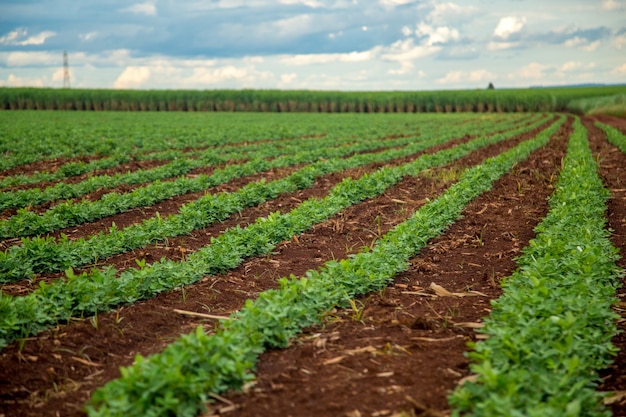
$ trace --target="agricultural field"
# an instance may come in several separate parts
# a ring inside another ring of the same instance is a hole
[[[626,121],[608,116],[580,116],[550,112],[500,113],[406,113],[84,112],[0,111],[0,416],[377,416],[626,416],[626,290],[623,286],[626,246]]]

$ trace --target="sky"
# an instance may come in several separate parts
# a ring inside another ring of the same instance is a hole
[[[334,90],[429,90],[486,88],[490,81],[497,88],[599,83],[611,84],[626,83],[626,0],[459,0],[455,2],[430,0],[78,0],[0,0],[0,86],[63,87],[63,51],[67,51],[71,88],[174,89],[239,89],[244,88]]]

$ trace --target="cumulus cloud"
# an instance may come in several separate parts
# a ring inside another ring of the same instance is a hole
[[[542,80],[546,78],[544,73],[549,67],[549,66],[535,62],[533,62],[523,67],[519,70],[517,75],[522,78],[526,79],[537,80]]]
[[[569,61],[565,63],[560,67],[560,71],[566,72],[570,72],[574,71],[591,69],[595,67],[596,67],[596,63],[592,62],[585,63],[580,61]]]
[[[148,16],[157,16],[157,9],[155,3],[147,1],[149,2],[137,3],[125,8],[121,9],[122,12],[128,12],[136,14],[142,14]]]
[[[25,86],[34,87],[45,87],[45,78],[40,77],[36,78],[19,77],[13,74],[9,74],[7,80],[0,80],[0,86],[11,87],[27,87]]]
[[[622,33],[622,34],[617,36],[613,38],[612,43],[617,49],[621,49],[624,47],[626,47],[626,33]]]
[[[282,74],[280,78],[282,83],[285,84],[289,84],[293,83],[296,79],[297,78],[297,74],[295,73],[290,73],[288,74]]]
[[[444,3],[434,2],[431,5],[432,9],[427,16],[427,20],[433,24],[436,25],[444,26],[452,24],[461,24],[466,23],[480,11],[476,6],[461,6],[455,3],[448,2]]]
[[[280,0],[280,3],[288,5],[297,4],[301,4],[311,8],[319,8],[324,7],[324,4],[319,1],[315,0]]]
[[[596,50],[601,44],[600,40],[593,41],[589,41],[588,39],[576,36],[567,40],[563,44],[564,46],[572,48],[576,47],[577,48],[588,52],[592,52]]]
[[[620,66],[612,70],[611,73],[617,75],[626,75],[626,63],[625,63]]]
[[[90,41],[94,39],[98,34],[98,33],[94,31],[95,32],[91,32],[80,34],[78,35],[81,40],[86,41]]]
[[[286,65],[293,66],[302,66],[309,65],[326,64],[336,62],[364,62],[372,60],[377,56],[381,48],[376,47],[370,50],[359,52],[356,51],[347,53],[312,54],[299,54],[281,57],[281,62]]]
[[[473,83],[490,81],[496,78],[496,75],[493,73],[484,69],[478,69],[480,70],[469,71],[471,72],[459,71],[452,71],[448,72],[445,76],[441,78],[436,80],[436,83],[441,85],[450,84],[463,84],[468,82]]]
[[[0,38],[0,45],[16,45],[20,46],[35,45],[40,45],[44,44],[46,40],[52,37],[56,36],[56,32],[52,31],[44,31],[34,35],[28,37],[28,30],[25,28],[18,28],[1,37]]]
[[[113,88],[120,89],[129,89],[141,87],[145,83],[150,79],[151,73],[150,69],[144,66],[144,67],[128,66],[124,70],[116,80],[113,85]]]
[[[378,3],[386,7],[393,7],[408,4],[414,3],[417,1],[415,0],[379,0]]]
[[[409,38],[404,40],[399,40],[384,48],[381,55],[382,60],[396,62],[400,64],[400,68],[398,69],[390,70],[389,73],[399,75],[406,74],[413,71],[414,65],[414,61],[431,55],[441,50],[441,46],[433,45],[429,45],[415,44],[413,38]]]
[[[415,32],[416,36],[426,37],[425,44],[431,46],[436,45],[445,44],[452,41],[459,40],[460,36],[458,29],[451,29],[445,26],[435,27],[422,23],[419,23]]]
[[[503,40],[507,40],[510,36],[519,32],[522,30],[526,22],[526,17],[511,16],[507,16],[500,19],[500,20],[494,31],[494,36]]]
[[[487,45],[488,50],[493,51],[495,51],[511,49],[519,47],[521,44],[518,42],[489,42]]]
[[[62,61],[62,57],[60,53],[56,53],[41,51],[14,51],[16,52],[0,53],[0,62],[4,61],[7,67],[43,66],[61,65]]]
[[[608,11],[624,10],[626,8],[622,3],[615,0],[604,0],[602,4],[602,9]]]

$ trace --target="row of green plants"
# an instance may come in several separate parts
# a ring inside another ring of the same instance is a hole
[[[4,238],[36,235],[93,221],[138,207],[149,206],[176,196],[205,190],[234,179],[267,171],[273,168],[280,168],[298,164],[311,162],[320,158],[328,158],[382,145],[380,141],[364,141],[353,145],[334,148],[318,148],[314,151],[305,150],[289,156],[285,155],[269,160],[259,157],[237,164],[229,164],[221,168],[216,169],[209,175],[204,174],[193,177],[182,176],[170,181],[156,181],[140,187],[128,193],[112,192],[105,194],[98,200],[92,201],[84,200],[77,202],[67,201],[52,207],[41,214],[25,209],[18,209],[16,214],[0,222],[0,238]],[[182,166],[186,168],[192,163],[184,160],[174,163],[175,167]],[[395,142],[408,142],[411,138],[403,138]]]
[[[111,267],[75,275],[71,269],[66,272],[67,278],[48,284],[41,280],[37,289],[24,297],[11,297],[0,293],[0,315],[4,318],[0,325],[0,347],[18,338],[26,337],[70,318],[90,315],[142,299],[153,297],[160,292],[196,282],[205,276],[227,271],[239,265],[244,258],[269,253],[276,244],[302,232],[346,208],[361,201],[380,194],[406,176],[414,176],[426,169],[446,164],[490,143],[498,142],[492,136],[472,140],[456,147],[421,156],[415,160],[396,167],[383,167],[358,179],[346,179],[331,189],[325,198],[310,198],[291,211],[283,214],[276,212],[258,219],[252,224],[244,228],[236,226],[211,239],[211,243],[179,262],[165,259],[147,266],[145,261],[138,261],[139,267],[126,269],[116,279],[117,271]],[[540,133],[539,138],[549,137],[564,122],[562,118]]]
[[[339,146],[356,140],[352,137],[338,137],[334,135],[326,135],[320,138],[296,138],[277,141],[259,143],[255,142],[241,145],[229,145],[202,150],[185,152],[181,151],[169,151],[145,154],[141,159],[148,160],[161,160],[165,157],[174,159],[163,166],[150,169],[139,169],[132,172],[120,173],[113,175],[101,175],[91,176],[81,182],[72,184],[60,183],[42,189],[34,188],[24,190],[6,191],[0,194],[0,210],[33,206],[56,200],[75,198],[100,189],[112,188],[122,185],[132,185],[161,180],[185,174],[195,169],[232,161],[253,158],[269,158],[300,151]],[[53,173],[46,173],[48,178],[64,176],[79,164],[70,162]],[[470,134],[478,127],[474,124],[470,124],[466,122],[464,126]],[[426,124],[419,129],[428,132],[439,125]],[[33,176],[21,176],[17,178],[30,182]],[[87,165],[96,165],[92,163],[80,166],[81,170],[88,168]],[[106,163],[118,158],[106,158]],[[524,123],[528,119],[522,119],[518,122]],[[44,175],[34,175],[40,179]],[[5,179],[12,180],[13,176]]]
[[[268,143],[237,146],[227,146],[200,151],[186,153],[185,157],[179,157],[164,165],[149,169],[140,169],[130,172],[120,173],[113,175],[99,175],[91,176],[83,181],[71,184],[65,183],[59,183],[44,189],[34,188],[12,191],[6,191],[0,194],[0,210],[18,208],[37,205],[52,201],[75,198],[102,189],[112,188],[122,185],[132,185],[162,180],[186,174],[192,170],[228,162],[253,158],[270,158],[299,151],[312,150],[319,148],[339,146],[351,140],[350,138],[324,137],[311,140],[307,138]]]
[[[31,277],[36,273],[62,271],[70,267],[80,267],[122,252],[131,250],[172,237],[186,234],[209,225],[217,221],[221,221],[247,207],[260,204],[281,194],[312,186],[316,179],[326,174],[365,165],[373,162],[386,163],[396,159],[413,155],[430,147],[443,144],[456,137],[458,133],[456,129],[447,127],[447,134],[426,134],[427,138],[416,141],[412,138],[389,140],[386,144],[401,145],[405,146],[374,153],[358,153],[348,158],[337,157],[323,160],[306,166],[283,178],[269,182],[263,180],[246,185],[237,191],[206,195],[181,207],[179,213],[165,218],[158,216],[143,220],[140,224],[132,225],[120,230],[112,227],[107,233],[101,232],[86,239],[71,240],[64,236],[57,240],[51,237],[22,238],[22,244],[0,253],[0,282],[8,282]],[[536,128],[545,122],[545,118],[539,118],[535,123],[510,130],[505,129],[503,133],[494,135],[488,139],[489,143],[510,138]],[[378,140],[368,144],[362,141],[358,146],[359,151],[372,150],[383,143]],[[358,148],[352,146],[350,153]],[[495,125],[503,129],[504,125]]]
[[[18,88],[0,88],[0,109],[23,110],[79,110],[98,111],[102,110],[133,111],[239,112],[327,112],[340,113],[351,112],[366,113],[465,112],[480,112],[489,111],[508,112],[531,111],[564,111],[570,101],[580,98],[605,96],[626,91],[626,86],[600,86],[581,88],[551,88],[484,90],[408,91],[353,92],[335,91],[281,90],[113,90]]]
[[[471,370],[478,375],[476,381],[466,383],[455,391],[450,400],[455,409],[453,416],[610,416],[602,402],[603,397],[596,389],[601,380],[597,372],[607,367],[616,351],[610,340],[616,333],[615,321],[618,317],[612,310],[619,278],[623,273],[614,262],[619,258],[617,249],[611,244],[606,226],[606,203],[611,194],[604,187],[588,143],[586,129],[576,120],[555,192],[550,199],[550,212],[536,228],[536,236],[524,250],[518,261],[518,270],[504,281],[502,296],[492,304],[492,311],[480,333],[487,335],[487,339],[473,345]]]
[[[281,140],[286,138],[319,136],[329,132],[342,137],[379,137],[401,134],[412,131],[425,121],[435,119],[437,115],[419,119],[405,115],[364,115],[352,114],[332,115],[312,114],[304,118],[297,114],[221,113],[164,113],[72,112],[68,111],[50,112],[25,111],[21,112],[0,112],[0,177],[3,171],[28,163],[49,161],[51,167],[58,163],[57,158],[70,158],[74,162],[86,158],[128,155],[134,156],[156,151],[195,149],[205,147],[263,141]],[[447,120],[458,120],[469,119],[467,115],[458,115]]]
[[[348,147],[329,148],[317,147],[312,151],[303,150],[292,155],[283,155],[270,161],[259,157],[240,164],[230,164],[213,171],[211,175],[200,175],[196,177],[183,176],[167,182],[157,181],[138,188],[128,193],[112,192],[105,194],[97,201],[64,202],[52,207],[41,214],[23,208],[18,210],[16,214],[0,222],[0,238],[9,238],[36,235],[89,222],[126,211],[133,208],[148,206],[179,195],[202,191],[231,180],[276,168],[282,168],[297,164],[312,162],[320,158],[328,158],[345,155],[352,152],[360,152],[382,146],[394,146],[394,141],[380,141],[373,140],[354,143]],[[399,138],[397,145],[409,143],[412,138]],[[179,170],[178,166],[189,163],[177,162],[174,169]],[[478,128],[485,129],[484,124]]]
[[[596,125],[604,131],[606,135],[608,141],[620,149],[624,153],[626,153],[626,136],[619,130],[612,126],[607,125],[602,123],[596,123]]]
[[[534,150],[545,145],[562,123],[562,119],[538,135],[501,154],[465,171],[457,182],[438,198],[425,204],[406,221],[397,226],[380,239],[372,249],[364,248],[359,253],[339,261],[330,261],[318,270],[308,270],[302,278],[293,277],[280,279],[280,288],[262,292],[255,301],[248,300],[243,307],[228,320],[221,321],[214,335],[207,334],[202,326],[172,343],[162,352],[147,358],[137,356],[133,365],[121,369],[121,377],[108,383],[94,393],[87,407],[89,416],[167,416],[172,415],[191,417],[203,410],[211,394],[239,388],[254,378],[252,372],[260,355],[265,349],[286,347],[291,339],[303,328],[316,323],[335,306],[347,306],[352,297],[385,288],[396,274],[409,268],[409,259],[414,256],[433,238],[437,236],[459,218],[463,209],[470,201],[491,188],[493,182],[510,170],[514,164],[523,160]],[[416,173],[415,167],[408,167],[407,173]]]
[[[235,154],[239,151],[258,152],[263,150],[268,146],[273,148],[298,143],[305,144],[312,141],[310,136],[302,137],[284,138],[276,140],[236,144],[207,146],[199,143],[197,147],[186,149],[172,149],[131,154],[114,155],[95,159],[89,162],[73,161],[62,164],[53,170],[37,171],[33,173],[25,174],[8,175],[0,179],[0,189],[22,185],[35,184],[42,182],[55,182],[90,173],[95,177],[98,170],[104,170],[118,167],[122,164],[133,161],[172,161],[176,159],[200,159],[210,163],[216,158],[219,163],[229,161],[220,154]],[[350,141],[345,137],[339,137],[335,135],[332,139],[337,142]],[[326,137],[329,135],[320,135],[316,141]]]

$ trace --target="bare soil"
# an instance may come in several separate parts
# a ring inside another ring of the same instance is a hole
[[[533,229],[548,211],[547,201],[559,172],[571,121],[550,142],[494,184],[494,188],[469,204],[459,221],[411,260],[410,270],[398,275],[386,290],[356,299],[356,308],[331,312],[320,325],[309,328],[286,349],[266,352],[259,361],[256,382],[243,393],[227,392],[209,406],[206,416],[390,416],[402,412],[419,417],[448,415],[447,394],[469,373],[466,342],[477,339],[474,329],[489,312],[489,301],[500,295],[499,281],[515,269],[515,258],[534,235]],[[188,313],[229,314],[263,290],[275,287],[277,278],[319,267],[328,260],[342,258],[367,246],[453,183],[460,171],[519,143],[525,136],[480,150],[450,165],[398,183],[382,195],[349,208],[291,240],[280,243],[270,255],[249,259],[228,274],[206,277],[200,282],[90,319],[76,320],[0,350],[0,416],[83,416],[81,409],[93,390],[119,375],[118,367],[132,364],[135,354],[148,355],[158,352],[174,339],[201,324],[212,329],[214,322]],[[208,243],[209,238],[236,224],[244,225],[273,211],[288,211],[306,198],[323,196],[339,180],[375,169],[374,165],[357,170],[325,176],[311,188],[286,195],[247,210],[224,222],[191,234],[106,260],[121,270],[134,265],[134,259],[178,259]],[[612,192],[609,208],[609,226],[614,230],[613,243],[624,253],[626,245],[626,157],[606,141],[602,132],[587,124],[605,183]],[[622,332],[614,342],[623,348],[614,365],[603,373],[603,391],[626,390],[626,337]],[[125,222],[132,225],[154,209],[148,208],[127,213]],[[454,293],[472,294],[465,297],[437,295],[431,288],[432,282]],[[75,238],[107,226],[103,224],[76,227]],[[165,203],[157,211],[173,212],[183,203]],[[616,416],[626,416],[626,406],[618,402],[612,407]],[[19,283],[15,294],[30,291],[29,283]],[[279,178],[287,172],[271,173]],[[624,331],[626,319],[618,323]]]

